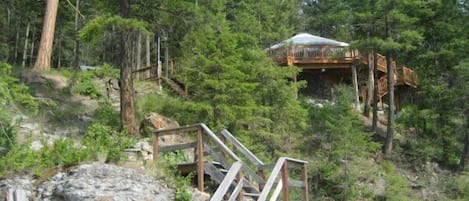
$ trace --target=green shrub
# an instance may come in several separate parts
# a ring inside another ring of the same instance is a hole
[[[4,115],[6,113],[0,109],[0,147],[2,147],[8,150],[12,148],[13,148],[16,143],[16,139],[14,130],[14,126],[5,118],[1,118],[3,112]]]
[[[83,80],[77,84],[76,89],[78,93],[84,95],[89,96],[93,99],[96,99],[102,96],[102,94],[101,92],[95,83],[90,79],[87,79]]]
[[[175,190],[176,188],[175,199],[177,201],[188,201],[192,200],[192,194],[186,190],[190,187],[193,176],[191,173],[190,175],[185,177],[180,175],[176,175],[175,180]]]
[[[103,101],[105,102],[100,102],[100,103],[99,107],[95,110],[94,115],[98,121],[102,124],[109,126],[115,129],[119,128],[120,124],[120,113],[114,109],[110,102],[108,101]]]
[[[384,162],[382,166],[385,173],[385,178],[386,184],[385,189],[385,193],[384,197],[386,198],[385,200],[393,201],[410,200],[411,200],[411,190],[407,180],[402,176],[400,175],[393,164],[389,162]]]
[[[71,140],[62,139],[54,142],[53,146],[43,148],[37,151],[32,151],[26,144],[24,145],[16,146],[5,155],[0,158],[0,175],[3,175],[7,173],[30,171],[35,174],[39,174],[45,168],[57,166],[62,166],[66,167],[76,165],[91,159],[90,150],[80,146]],[[43,144],[47,144],[44,141]]]
[[[185,153],[180,151],[175,151],[177,152],[172,152],[163,154],[157,165],[162,169],[166,176],[165,179],[167,182],[173,185],[176,191],[175,194],[175,201],[188,201],[192,200],[192,196],[187,189],[191,187],[191,182],[195,174],[190,174],[186,176],[182,176],[177,169],[177,164],[183,162],[188,162],[188,157]]]
[[[110,65],[106,63],[104,63],[104,64],[94,70],[90,71],[93,75],[94,76],[100,78],[108,77],[117,78],[119,77],[119,69],[114,68]]]
[[[448,194],[450,198],[458,200],[465,200],[469,199],[469,172],[465,172],[464,174],[454,176],[449,179],[446,185],[445,190],[447,194]]]
[[[20,84],[17,78],[12,76],[11,71],[12,66],[8,64],[0,62],[0,98],[0,107],[5,107],[10,104],[14,104],[16,102],[20,103],[20,104],[36,114],[38,110],[39,104],[31,95],[30,89],[27,86]]]
[[[119,161],[122,155],[123,150],[130,147],[134,144],[134,139],[129,137],[124,133],[119,133],[114,130],[109,126],[98,123],[92,123],[88,128],[85,137],[84,141],[86,146],[90,148],[94,154],[95,159],[98,153],[106,152],[107,156],[106,161],[111,162],[115,162]]]

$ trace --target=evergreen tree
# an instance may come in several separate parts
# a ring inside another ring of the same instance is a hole
[[[305,120],[306,114],[294,97],[294,92],[297,86],[288,81],[298,72],[296,68],[277,68],[264,51],[257,47],[256,35],[250,35],[250,33],[237,33],[235,28],[231,28],[223,11],[225,4],[211,4],[208,8],[199,4],[198,9],[203,10],[204,14],[198,14],[200,26],[196,27],[186,36],[181,44],[186,50],[183,55],[184,77],[185,83],[188,87],[191,94],[191,107],[198,108],[202,112],[201,120],[216,128],[227,128],[236,133],[243,133],[247,135],[257,133],[260,141],[269,139],[274,141],[268,145],[272,153],[282,145],[282,140],[293,140],[292,136],[306,126]]]

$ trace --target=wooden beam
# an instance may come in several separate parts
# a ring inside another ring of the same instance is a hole
[[[178,150],[192,148],[196,147],[197,143],[195,142],[191,142],[189,143],[181,144],[166,146],[160,147],[159,150],[161,152],[168,152]]]
[[[303,189],[303,200],[305,201],[309,201],[308,183],[307,170],[307,164],[304,164],[302,169],[302,173],[301,177],[303,181],[304,186]]]
[[[155,130],[154,133],[159,135],[161,136],[166,135],[170,135],[176,133],[181,133],[185,132],[196,131],[199,129],[200,125],[201,124],[194,124],[192,125],[183,126],[176,128],[167,128]]]
[[[288,201],[288,162],[286,159],[281,170],[282,172],[282,189],[283,201]]]
[[[198,183],[198,189],[200,192],[204,192],[204,166],[203,147],[203,141],[202,130],[200,127],[197,131],[197,165]]]

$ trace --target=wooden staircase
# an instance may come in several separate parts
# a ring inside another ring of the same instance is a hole
[[[133,80],[156,80],[160,81],[157,83],[161,83],[164,84],[174,91],[174,92],[183,97],[187,97],[188,95],[187,91],[177,82],[175,80],[168,77],[162,76],[157,76],[162,73],[160,71],[158,74],[158,66],[156,65],[151,65],[153,66],[149,66],[132,71]]]
[[[392,66],[394,70],[394,78],[393,82],[395,87],[402,85],[407,85],[411,87],[416,88],[418,84],[417,78],[415,72],[411,69],[406,66],[397,66],[393,60]],[[386,57],[380,54],[377,54],[377,70],[385,74],[381,75],[378,80],[378,96],[380,99],[388,93],[388,89],[387,66]],[[366,55],[360,54],[359,60],[364,64],[368,64],[368,59]],[[373,60],[373,54],[371,54],[369,59]]]
[[[282,201],[289,201],[289,187],[298,188],[302,190],[301,196],[303,200],[309,201],[308,188],[307,169],[307,162],[296,159],[284,157],[279,158],[275,165],[266,165],[233,136],[229,131],[223,130],[217,135],[210,130],[205,124],[196,124],[170,129],[162,129],[154,131],[155,137],[153,144],[153,154],[154,160],[158,159],[159,152],[164,152],[187,149],[193,150],[194,154],[194,162],[186,164],[181,164],[177,167],[183,172],[196,172],[198,190],[205,191],[204,180],[209,179],[219,184],[217,188],[211,197],[210,201],[233,200],[244,200],[245,198],[262,201],[269,200],[276,200],[282,193]],[[187,143],[160,147],[158,138],[161,136],[180,134],[196,134],[196,141]],[[269,177],[265,180],[265,173],[268,173]]]
[[[166,84],[169,87],[175,92],[179,95],[183,97],[187,97],[188,95],[188,94],[184,88],[174,80],[170,78],[165,77],[161,77],[161,79],[165,85]]]

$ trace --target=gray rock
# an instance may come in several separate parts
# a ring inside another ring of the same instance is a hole
[[[3,147],[0,147],[0,154],[7,153],[8,151],[9,150]]]
[[[32,197],[34,190],[32,178],[31,178],[24,176],[14,176],[16,177],[6,179],[0,181],[0,200],[12,201],[17,200],[28,200],[26,199]]]
[[[136,170],[112,165],[104,164],[95,163],[78,166],[78,168],[72,171],[67,176],[63,173],[58,173],[48,181],[38,187],[37,192],[36,200],[100,200],[124,201],[131,200],[144,200],[167,201],[174,200],[174,190],[167,187],[161,182]]]
[[[38,141],[33,141],[31,144],[30,149],[33,151],[38,151],[42,149],[43,147],[44,149],[44,146],[41,142],[37,140]]]

